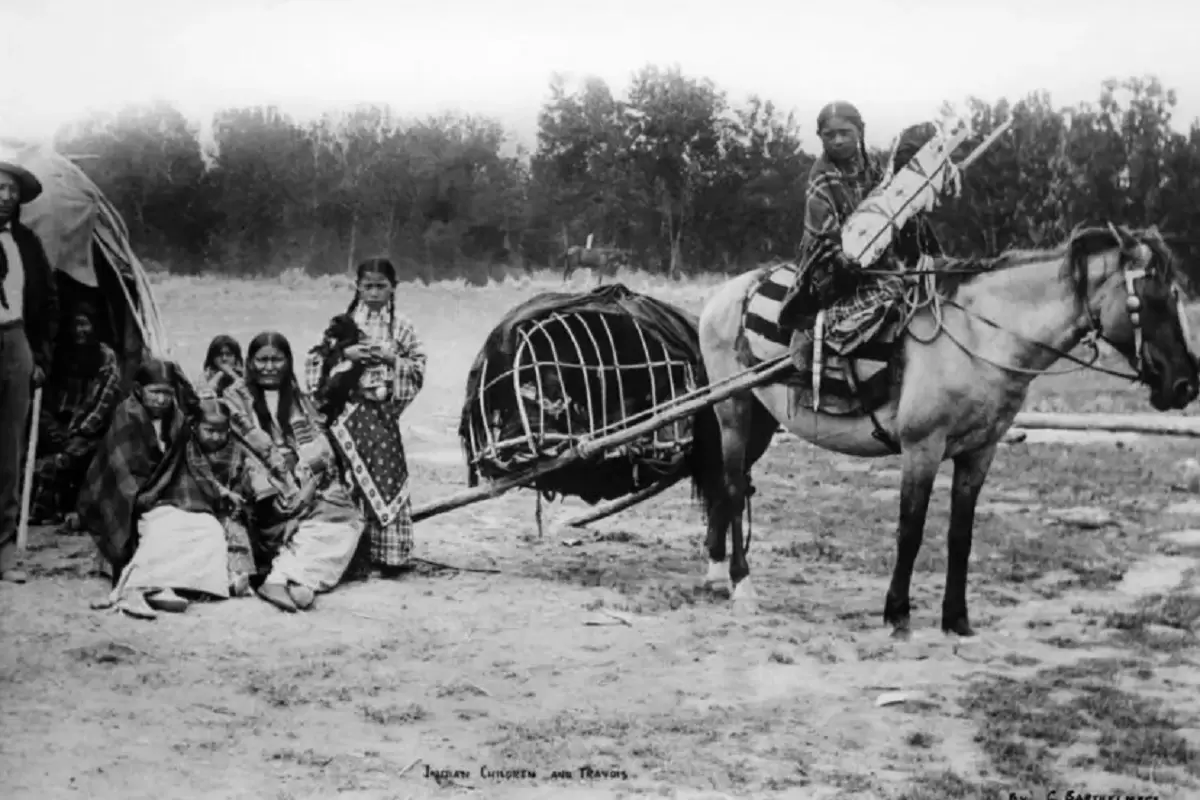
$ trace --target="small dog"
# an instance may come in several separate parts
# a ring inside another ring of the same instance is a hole
[[[350,315],[343,313],[333,317],[324,333],[322,342],[310,350],[310,354],[319,354],[322,358],[320,382],[315,398],[318,410],[328,424],[334,422],[344,410],[366,369],[366,363],[349,361],[345,356],[345,351],[352,346],[363,343],[366,337]],[[341,364],[348,364],[345,368],[337,369]]]

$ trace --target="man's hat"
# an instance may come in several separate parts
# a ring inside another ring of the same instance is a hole
[[[40,195],[43,189],[42,184],[34,174],[17,162],[16,154],[9,148],[0,146],[0,172],[8,173],[16,179],[19,189],[19,203],[23,205],[29,203]]]

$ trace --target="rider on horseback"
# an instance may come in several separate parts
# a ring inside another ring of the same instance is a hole
[[[779,326],[785,330],[800,328],[809,317],[836,304],[847,304],[847,317],[874,309],[887,309],[903,293],[904,282],[899,276],[867,274],[842,251],[841,234],[843,225],[875,187],[905,165],[938,131],[931,122],[913,126],[903,131],[889,166],[867,151],[863,136],[865,126],[858,110],[848,102],[836,101],[825,106],[817,117],[817,128],[824,150],[811,169],[806,191],[805,229],[800,247],[800,266],[797,281],[785,296],[779,314]],[[918,214],[898,232],[881,266],[915,267],[923,255],[941,256],[941,248],[924,214]]]

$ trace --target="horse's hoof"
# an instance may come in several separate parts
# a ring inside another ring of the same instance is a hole
[[[912,635],[911,629],[907,622],[894,625],[890,638],[900,641],[907,641],[911,639]]]
[[[732,599],[734,610],[739,614],[757,614],[758,606],[757,598],[752,585],[748,579],[743,579],[734,589],[732,595]]]
[[[704,588],[714,594],[728,597],[732,595],[732,591],[726,562],[710,561],[703,582]]]
[[[732,592],[730,589],[728,582],[718,584],[704,584],[710,594],[717,598],[728,599],[732,597]]]
[[[898,631],[902,629],[906,631],[910,629],[910,622],[911,606],[907,597],[902,601],[897,599],[890,589],[885,599],[883,618],[885,625],[890,625]]]
[[[963,637],[974,637],[975,633],[968,620],[965,616],[953,620],[943,619],[942,626],[942,630],[944,634],[948,635],[952,634]]]

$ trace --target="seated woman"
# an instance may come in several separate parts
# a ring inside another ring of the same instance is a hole
[[[55,352],[55,358],[44,389],[39,425],[31,518],[35,524],[56,523],[75,506],[80,483],[121,399],[121,370],[115,352],[99,339],[94,324],[99,309],[87,301],[81,301],[73,308]]]
[[[242,379],[244,363],[240,344],[232,337],[223,333],[213,338],[208,348],[203,367],[203,382],[220,397],[236,381]]]
[[[110,425],[99,445],[81,486],[77,508],[81,526],[93,536],[102,556],[111,566],[114,586],[132,556],[135,545],[135,501],[138,494],[153,475],[183,427],[183,416],[180,409],[187,386],[174,363],[148,356],[135,373],[133,391],[116,408]]]
[[[274,451],[280,455],[288,470],[286,485],[274,479],[258,459],[248,463],[254,504],[251,511],[252,533],[260,573],[267,573],[257,592],[263,599],[288,612],[311,608],[316,593],[330,591],[343,579],[364,530],[364,520],[338,469],[330,442],[310,398],[301,391],[295,377],[292,348],[284,335],[268,331],[255,337],[248,346],[246,378],[227,389],[225,397],[234,410],[271,437]]]
[[[149,609],[174,612],[186,611],[189,602],[175,592],[183,591],[221,599],[248,594],[253,564],[249,538],[243,522],[245,453],[231,435],[230,409],[215,394],[207,393],[198,402],[187,425],[138,495],[135,505],[137,538],[136,548],[109,600],[134,616],[153,616]]]

